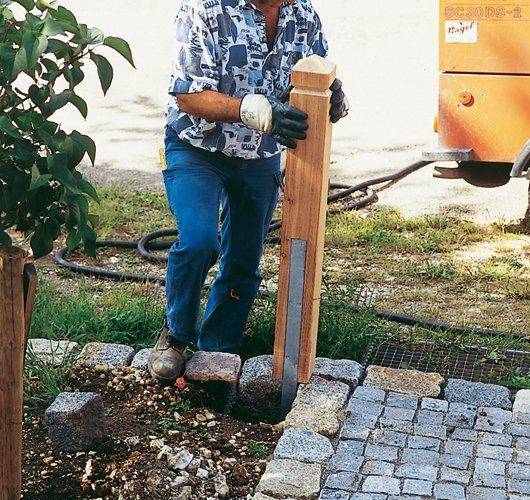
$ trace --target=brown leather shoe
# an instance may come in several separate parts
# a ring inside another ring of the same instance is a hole
[[[174,383],[177,379],[183,375],[186,362],[184,352],[187,346],[186,343],[181,342],[172,337],[168,330],[164,328],[148,360],[148,368],[151,376],[160,382],[168,385]]]

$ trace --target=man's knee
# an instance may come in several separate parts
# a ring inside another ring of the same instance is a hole
[[[184,242],[183,248],[188,252],[195,257],[214,260],[216,259],[220,252],[220,243],[217,235],[206,235],[198,235],[192,239]]]

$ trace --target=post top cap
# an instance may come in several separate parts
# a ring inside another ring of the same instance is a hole
[[[318,90],[327,90],[334,81],[336,74],[336,65],[332,62],[318,55],[312,55],[308,57],[300,60],[294,66],[292,74],[292,83],[294,87]]]

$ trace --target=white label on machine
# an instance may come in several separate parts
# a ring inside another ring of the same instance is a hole
[[[445,43],[478,43],[478,21],[453,20],[445,21]]]

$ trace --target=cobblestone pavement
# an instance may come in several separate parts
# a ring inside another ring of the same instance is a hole
[[[524,410],[515,412],[495,406],[476,406],[463,402],[451,402],[444,399],[422,398],[375,388],[361,386],[356,389],[348,403],[346,419],[342,428],[335,453],[328,463],[324,477],[324,488],[320,493],[320,500],[377,500],[431,498],[444,499],[495,500],[499,499],[520,500],[530,498],[530,416],[527,391],[520,391],[514,408]],[[494,392],[502,387],[481,385],[475,387],[483,393]]]

